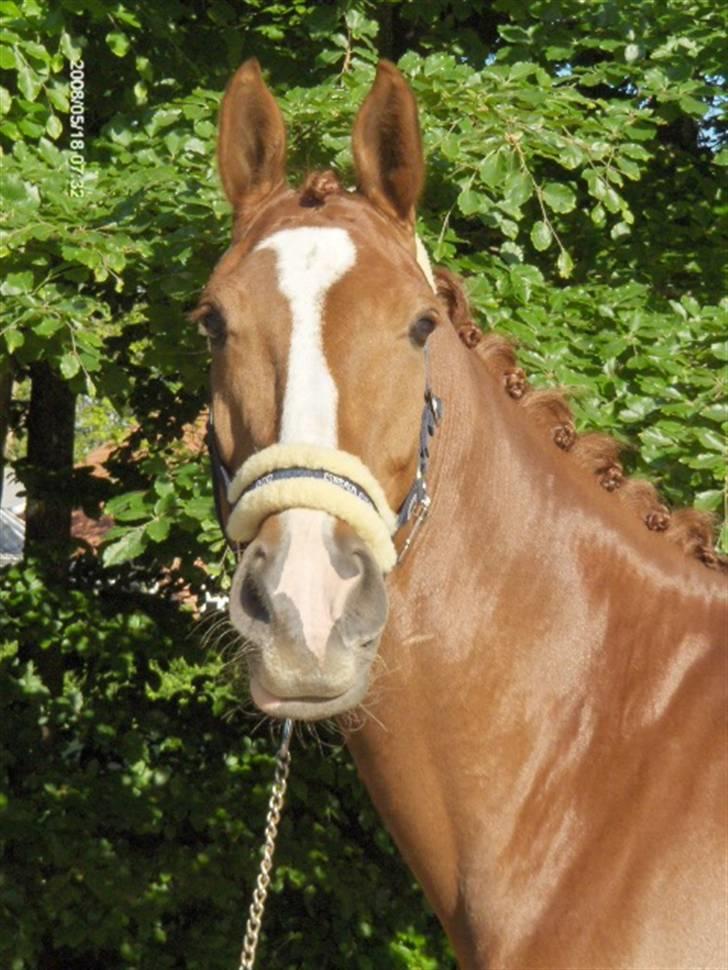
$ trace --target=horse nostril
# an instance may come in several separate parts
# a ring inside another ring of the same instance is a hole
[[[262,543],[257,543],[253,549],[251,558],[253,563],[258,564],[264,563],[267,558],[267,553],[265,548]]]
[[[242,584],[240,590],[240,602],[243,609],[246,614],[253,619],[263,623],[269,624],[272,618],[267,599],[254,578],[247,574]]]

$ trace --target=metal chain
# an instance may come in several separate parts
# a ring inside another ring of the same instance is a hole
[[[291,758],[289,749],[293,722],[289,719],[284,721],[281,737],[281,743],[278,751],[273,785],[266,820],[263,854],[249,912],[240,959],[239,970],[253,970],[256,952],[271,876],[275,846],[286,790]]]

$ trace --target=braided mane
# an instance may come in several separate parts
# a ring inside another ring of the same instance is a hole
[[[468,299],[461,280],[451,272],[438,268],[435,272],[438,294],[445,300],[451,321],[463,343],[477,354],[488,370],[502,385],[506,393],[529,413],[550,437],[554,444],[589,473],[602,488],[612,493],[640,519],[648,529],[665,534],[665,538],[682,548],[685,554],[698,559],[709,568],[728,572],[728,558],[716,552],[714,541],[714,520],[710,514],[693,508],[670,510],[652,484],[644,480],[627,477],[619,460],[621,446],[614,438],[602,433],[577,434],[573,415],[563,392],[551,389],[535,389],[529,385],[524,371],[519,365],[512,342],[507,337],[494,333],[485,335],[473,321]]]
[[[446,302],[451,322],[463,343],[477,354],[491,374],[500,382],[509,396],[532,415],[534,421],[543,428],[555,445],[592,476],[601,487],[614,495],[652,531],[665,534],[666,539],[680,547],[687,556],[696,558],[709,568],[728,572],[728,558],[718,553],[715,547],[714,518],[708,513],[692,508],[670,509],[651,482],[626,476],[619,458],[622,447],[613,437],[602,433],[577,433],[573,414],[563,391],[530,387],[524,370],[519,366],[512,340],[503,335],[495,333],[486,334],[474,323],[468,298],[461,280],[448,270],[437,268],[434,272],[438,293]],[[299,205],[315,208],[325,205],[327,197],[339,195],[345,191],[336,173],[331,170],[314,170],[307,176],[300,190]]]

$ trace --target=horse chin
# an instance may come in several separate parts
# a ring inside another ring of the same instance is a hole
[[[261,712],[274,718],[307,721],[317,721],[329,719],[346,712],[357,706],[363,699],[368,689],[368,677],[364,676],[343,692],[333,697],[303,696],[294,696],[280,697],[265,688],[254,675],[250,677],[250,691],[252,700]]]

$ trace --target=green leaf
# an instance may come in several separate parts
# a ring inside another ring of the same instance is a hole
[[[519,171],[515,171],[507,178],[504,189],[504,195],[506,200],[513,206],[520,206],[529,199],[533,192],[533,186],[530,178],[526,173]]]
[[[497,28],[500,35],[507,43],[518,44],[524,44],[528,43],[530,39],[530,32],[519,26],[504,25]]]
[[[5,87],[0,86],[0,115],[5,115],[10,111],[12,100],[10,93]]]
[[[130,46],[130,41],[127,35],[120,31],[112,31],[107,34],[105,39],[108,46],[117,57],[124,57],[129,50]]]
[[[618,417],[622,420],[628,422],[635,422],[644,420],[650,414],[654,411],[657,405],[654,399],[650,397],[642,397],[631,395],[626,398],[626,407],[622,408],[618,413]]]
[[[174,484],[170,481],[164,478],[158,478],[154,483],[154,491],[159,497],[164,498],[174,495]]]
[[[56,146],[51,143],[47,138],[41,138],[38,143],[38,151],[40,156],[46,161],[48,165],[55,167],[62,165],[65,162],[63,156]]]
[[[208,497],[194,497],[184,503],[184,510],[186,514],[195,519],[202,521],[209,519],[214,515],[214,506],[212,500]]]
[[[640,440],[645,448],[651,449],[653,453],[668,450],[674,447],[674,435],[668,433],[660,428],[659,424],[648,427],[639,433]]]
[[[701,409],[701,415],[717,422],[728,422],[728,401],[725,401],[709,405]]]
[[[531,62],[518,61],[511,65],[509,71],[509,79],[516,81],[522,79],[536,72],[537,65]]]
[[[481,180],[487,185],[491,187],[497,187],[504,181],[507,171],[507,164],[502,150],[499,150],[487,156],[480,164],[478,170]]]
[[[0,44],[0,69],[8,70],[12,70],[16,68],[16,57],[14,51],[10,48]]]
[[[641,175],[641,171],[639,166],[633,161],[621,155],[616,158],[616,163],[619,169],[629,178],[634,181],[640,180]]]
[[[78,355],[75,353],[67,353],[61,357],[59,364],[60,371],[65,380],[69,380],[76,376],[80,369],[80,361]]]
[[[16,296],[21,294],[28,293],[33,289],[34,281],[34,274],[29,271],[15,273],[9,273],[0,284],[0,293],[6,296]]]
[[[115,566],[133,559],[141,555],[146,547],[145,526],[137,526],[129,531],[117,541],[105,547],[103,554],[103,561],[106,567]]]
[[[0,175],[0,197],[6,201],[23,208],[37,208],[40,204],[40,197],[37,187],[30,182],[25,181],[13,173],[12,173],[7,175]]]
[[[696,436],[703,446],[720,453],[724,453],[726,448],[726,438],[710,428],[697,428],[695,431]]]
[[[560,276],[565,279],[570,277],[574,267],[573,261],[566,250],[561,250],[557,260],[557,267]]]
[[[9,327],[3,331],[3,337],[9,353],[12,353],[23,345],[25,341],[24,334],[19,330],[13,327]]]
[[[559,153],[558,159],[562,166],[567,169],[572,170],[577,168],[584,163],[586,157],[580,147],[573,143],[569,143],[562,148]]]
[[[503,260],[509,265],[516,263],[522,263],[524,255],[522,247],[511,241],[506,241],[501,245],[500,250]]]
[[[683,95],[678,102],[683,111],[691,115],[702,117],[710,110],[710,105],[697,100],[690,95]]]
[[[46,84],[45,89],[45,93],[51,106],[62,113],[66,115],[69,111],[68,88],[64,85],[59,86],[56,82],[51,82]]]
[[[17,77],[18,90],[27,101],[34,102],[42,86],[42,79],[30,66],[27,61],[19,59]]]
[[[106,503],[104,512],[118,521],[132,521],[148,517],[150,509],[147,493],[141,490],[130,492],[115,497]]]
[[[601,227],[605,225],[606,221],[606,212],[604,208],[601,204],[597,204],[591,211],[590,216],[591,220],[596,226]]]
[[[63,321],[55,318],[48,318],[33,327],[33,331],[36,336],[45,337],[49,336],[54,333],[63,328],[64,324]]]
[[[516,239],[519,233],[519,228],[517,223],[510,219],[499,217],[498,220],[498,227],[505,236],[510,239]]]
[[[572,57],[574,48],[571,46],[548,46],[545,51],[545,55],[548,60],[555,61],[563,61],[568,60]]]
[[[73,38],[64,30],[61,35],[59,49],[69,62],[73,62],[77,61],[81,58],[82,48],[78,39]]]
[[[542,189],[542,195],[545,203],[553,210],[562,213],[566,213],[572,211],[576,205],[576,196],[573,190],[569,186],[562,183],[550,182],[544,185]]]
[[[620,195],[610,186],[606,188],[603,199],[604,205],[610,212],[615,213],[621,209],[624,203]]]
[[[610,237],[615,241],[631,233],[631,228],[627,223],[622,221],[615,224],[610,231]]]
[[[722,489],[709,489],[696,494],[694,504],[696,508],[706,511],[713,512],[718,511],[722,504],[724,496]]]
[[[713,470],[720,474],[724,468],[724,458],[720,453],[712,452],[708,453],[700,453],[694,456],[690,456],[686,459],[686,463],[689,467],[702,470]]]
[[[63,125],[56,115],[51,114],[46,123],[46,130],[51,138],[55,140],[58,139],[63,132]]]
[[[22,45],[24,54],[45,66],[49,64],[50,60],[50,56],[47,50],[43,45],[29,39],[25,39]]]
[[[471,189],[464,189],[458,196],[458,205],[462,213],[467,216],[477,212],[486,213],[490,206],[490,200],[484,194]]]
[[[728,340],[714,342],[710,345],[710,349],[714,357],[718,360],[728,362]]]
[[[552,239],[552,234],[548,225],[544,222],[539,220],[535,222],[531,230],[530,237],[534,248],[539,251],[545,251],[551,243]]]
[[[147,524],[146,529],[146,534],[155,542],[161,542],[165,540],[170,532],[171,524],[171,519],[167,517],[161,517],[154,519]]]

